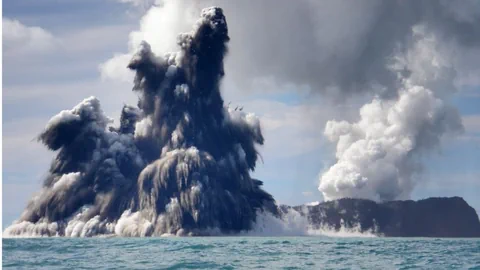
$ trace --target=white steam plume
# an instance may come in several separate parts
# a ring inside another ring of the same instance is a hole
[[[397,90],[397,98],[386,100],[376,97],[360,109],[360,119],[354,123],[343,121],[328,121],[325,128],[325,135],[332,142],[336,143],[336,154],[337,162],[321,175],[319,189],[327,200],[349,197],[365,198],[376,200],[390,200],[408,198],[417,181],[415,176],[421,168],[421,156],[436,147],[444,134],[461,131],[462,127],[460,118],[456,110],[448,104],[448,96],[456,91],[453,82],[455,75],[447,46],[441,46],[433,34],[427,34],[426,27],[416,26],[413,30],[413,44],[407,52],[396,57],[390,68],[398,74],[401,85]]]

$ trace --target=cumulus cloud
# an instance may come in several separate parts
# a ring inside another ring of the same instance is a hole
[[[126,68],[132,56],[128,54],[117,54],[112,58],[103,63],[100,64],[99,67],[102,79],[105,80],[113,79],[122,82],[129,82],[133,80],[134,75],[131,71]]]
[[[9,55],[23,53],[43,53],[53,49],[60,44],[59,42],[51,33],[40,27],[34,26],[28,26],[24,25],[17,20],[13,20],[8,18],[2,18],[3,28],[3,49],[5,54]]]
[[[323,138],[323,127],[329,119],[354,119],[358,104],[349,107],[341,106],[324,101],[318,101],[312,102],[302,99],[300,103],[296,104],[289,104],[279,101],[264,98],[248,101],[240,104],[246,109],[254,111],[258,114],[262,124],[262,129],[265,135],[266,144],[261,148],[262,155],[267,163],[272,159],[285,158],[292,158],[313,151],[317,151],[323,147],[326,141]]]
[[[190,27],[195,21],[199,14],[199,10],[194,8],[194,5],[185,1],[172,1],[170,0],[162,2],[158,1],[158,5],[152,5],[147,1],[127,0],[126,2],[136,3],[138,5],[146,5],[150,7],[143,16],[140,21],[139,29],[130,33],[128,44],[129,51],[125,53],[116,55],[105,62],[99,65],[99,68],[102,78],[123,81],[130,80],[131,76],[126,67],[142,41],[147,41],[150,45],[153,53],[160,54],[175,50],[177,43],[177,34],[188,31]]]

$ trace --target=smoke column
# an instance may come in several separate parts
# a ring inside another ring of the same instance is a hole
[[[255,79],[268,79],[279,85],[292,83],[298,87],[308,85],[314,103],[317,95],[322,97],[320,103],[332,107],[330,121],[318,119],[318,126],[326,126],[325,133],[327,139],[337,146],[334,163],[330,169],[322,171],[319,188],[325,198],[358,197],[379,200],[404,199],[409,197],[417,182],[421,181],[422,159],[431,152],[439,149],[439,141],[446,135],[462,131],[461,122],[455,109],[449,106],[449,98],[460,85],[478,84],[480,45],[480,1],[471,0],[430,1],[426,0],[387,1],[377,0],[352,1],[334,0],[310,1],[266,0],[262,1],[246,0],[242,1],[218,1],[226,11],[231,11],[229,32],[237,38],[229,45],[232,52],[226,62],[226,68],[235,68],[235,73],[229,73],[225,79],[240,85],[247,84]],[[139,30],[131,33],[129,44],[136,44],[144,36],[151,41],[153,48],[162,48],[168,44],[152,37],[152,29],[162,20],[171,20],[176,27],[182,28],[184,18],[189,18],[191,10],[207,1],[175,0],[156,0],[157,4],[143,18]],[[102,67],[104,77],[115,77],[115,63],[121,62],[119,57],[113,57]],[[357,118],[351,117],[357,109],[347,109],[351,105],[355,108],[362,107]],[[297,138],[291,137],[284,144],[290,147]],[[180,14],[178,22],[167,14]],[[342,121],[341,115],[346,115],[347,121]],[[318,105],[319,111],[326,109]]]
[[[178,36],[179,52],[166,54],[162,57],[155,55],[147,42],[143,41],[127,67],[136,72],[133,89],[139,94],[138,106],[123,106],[119,127],[111,126],[112,120],[103,114],[99,100],[94,97],[87,98],[72,109],[63,111],[52,118],[37,139],[50,149],[57,152],[41,190],[30,202],[18,221],[5,230],[5,235],[54,236],[91,236],[99,234],[115,234],[125,236],[157,236],[165,234],[190,235],[205,234],[213,230],[225,233],[251,229],[259,212],[267,211],[276,216],[277,210],[272,196],[261,189],[262,181],[250,178],[250,171],[254,170],[258,154],[255,147],[264,141],[257,116],[224,106],[219,87],[224,72],[223,63],[229,39],[227,25],[222,9],[214,7],[203,10],[192,31]]]
[[[349,197],[366,198],[376,200],[391,200],[408,198],[416,182],[415,176],[421,169],[421,158],[437,146],[444,134],[462,131],[461,120],[456,110],[448,104],[448,97],[456,91],[453,82],[455,74],[450,57],[452,53],[438,42],[434,34],[429,34],[424,26],[415,26],[412,31],[413,44],[407,52],[394,58],[389,68],[397,75],[400,85],[395,99],[384,99],[377,97],[360,109],[360,118],[357,122],[349,123],[345,121],[328,121],[325,128],[325,135],[332,142],[336,143],[336,154],[337,162],[321,175],[319,189],[327,200]]]

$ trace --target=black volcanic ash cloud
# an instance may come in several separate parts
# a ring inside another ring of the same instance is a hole
[[[253,115],[225,107],[220,93],[219,84],[224,74],[223,59],[227,52],[228,30],[222,9],[213,7],[203,10],[192,32],[179,35],[178,40],[181,52],[167,54],[163,57],[154,55],[148,43],[143,42],[127,67],[136,72],[133,90],[139,93],[138,107],[123,106],[119,127],[109,127],[110,120],[101,110],[99,101],[94,97],[86,99],[71,110],[63,111],[51,119],[38,139],[49,148],[57,152],[41,191],[31,201],[19,220],[5,230],[7,235],[39,235],[90,236],[98,234],[115,234],[127,236],[144,236],[168,234],[200,234],[212,229],[224,232],[234,232],[251,229],[258,212],[265,211],[276,213],[276,206],[272,196],[261,189],[262,181],[250,178],[250,173],[255,167],[258,155],[255,146],[263,143],[259,120]]]

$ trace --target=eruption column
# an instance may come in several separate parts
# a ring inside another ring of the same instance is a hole
[[[227,52],[228,30],[222,9],[214,7],[202,10],[201,16],[190,33],[178,35],[179,52],[166,54],[162,57],[154,55],[148,43],[143,42],[127,67],[136,72],[134,87],[139,96],[138,106],[123,106],[119,127],[108,126],[113,121],[105,116],[100,107],[100,103],[94,96],[86,99],[71,110],[63,111],[51,119],[38,139],[49,148],[57,152],[41,191],[29,204],[19,220],[6,230],[7,235],[33,235],[90,236],[98,234],[115,234],[127,236],[146,236],[168,234],[202,234],[212,230],[223,232],[235,232],[251,229],[259,211],[277,212],[273,197],[261,189],[262,181],[250,178],[250,171],[254,170],[258,154],[255,146],[264,142],[258,119],[255,115],[225,107],[220,92],[220,81],[224,75],[223,60]]]

